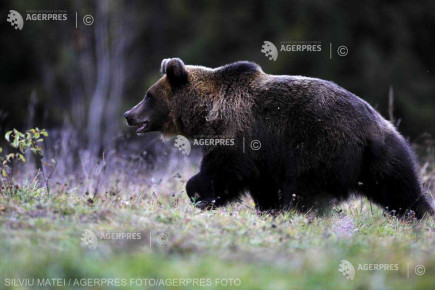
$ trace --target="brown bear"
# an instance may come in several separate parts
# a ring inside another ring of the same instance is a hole
[[[233,200],[238,200],[244,192],[249,192],[259,210],[277,210],[294,208],[305,212],[324,208],[336,202],[348,198],[350,193],[362,194],[394,214],[401,216],[414,213],[420,219],[426,214],[433,214],[433,207],[423,195],[417,172],[417,166],[412,149],[394,127],[366,102],[332,82],[308,77],[265,74],[257,64],[244,61],[238,62],[213,69],[201,66],[185,65],[179,58],[163,59],[161,66],[163,77],[150,87],[142,101],[124,114],[129,125],[138,127],[136,133],[159,131],[166,135],[182,135],[188,138],[199,136],[222,136],[232,139],[231,146],[206,146],[199,173],[190,179],[186,186],[187,194],[198,207],[205,208],[224,205]],[[255,149],[250,146],[255,141]]]

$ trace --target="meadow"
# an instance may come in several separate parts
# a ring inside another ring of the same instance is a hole
[[[242,201],[212,211],[202,211],[192,206],[184,191],[185,183],[198,170],[200,156],[197,151],[187,157],[180,154],[169,141],[154,140],[153,146],[166,148],[157,158],[146,152],[133,154],[125,148],[118,148],[105,153],[103,158],[94,158],[85,150],[79,151],[78,160],[68,154],[75,138],[72,134],[50,132],[50,138],[58,141],[45,144],[46,154],[45,160],[52,158],[56,165],[46,164],[44,178],[29,160],[28,164],[17,166],[13,179],[13,186],[3,183],[0,196],[0,289],[41,289],[56,286],[60,288],[78,288],[93,287],[97,289],[144,288],[161,289],[171,287],[183,289],[202,288],[275,289],[433,289],[435,285],[434,220],[432,216],[419,221],[412,218],[400,220],[363,198],[357,197],[332,209],[325,217],[291,211],[276,214],[258,213],[248,195]],[[423,149],[421,161],[422,180],[428,192],[433,190],[435,178],[433,149]],[[353,278],[339,271],[343,259],[353,265],[355,272]]]

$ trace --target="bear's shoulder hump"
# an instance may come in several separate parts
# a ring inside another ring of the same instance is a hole
[[[236,74],[255,73],[261,71],[261,67],[257,64],[253,62],[245,61],[239,61],[234,63],[233,63],[223,66],[218,69],[221,73],[228,74]]]

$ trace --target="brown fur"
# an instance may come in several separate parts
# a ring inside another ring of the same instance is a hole
[[[347,199],[350,192],[357,192],[401,215],[413,211],[419,217],[433,212],[431,205],[422,194],[414,155],[410,147],[396,129],[366,102],[332,82],[300,76],[275,76],[266,74],[254,63],[240,62],[213,69],[197,66],[185,66],[180,59],[167,59],[162,62],[161,70],[165,75],[149,89],[144,100],[125,114],[129,124],[139,126],[138,132],[161,131],[166,135],[183,135],[189,138],[204,136],[231,138],[235,140],[233,147],[210,146],[206,148],[200,172],[189,180],[186,187],[189,198],[199,197],[201,207],[222,205],[239,197],[245,190],[249,191],[259,210],[284,209],[291,207],[304,211],[329,205],[334,201]],[[261,142],[261,150],[250,150],[245,153],[245,141],[249,143],[253,139]]]
[[[219,74],[214,70],[205,69],[192,66],[186,66],[189,73],[189,84],[184,87],[182,93],[177,94],[177,98],[170,103],[172,123],[181,130],[175,134],[182,134],[192,138],[196,135],[223,135],[228,137],[235,136],[236,132],[249,132],[252,125],[252,106],[253,104],[251,96],[247,90],[243,88],[252,86],[252,83],[261,72],[246,75],[236,80],[231,80],[219,79]]]

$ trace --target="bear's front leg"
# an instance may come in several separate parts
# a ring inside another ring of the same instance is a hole
[[[222,206],[233,200],[238,199],[243,191],[251,180],[253,180],[258,173],[253,162],[241,154],[226,148],[222,149],[217,148],[206,154],[202,160],[200,172],[189,180],[186,186],[186,190],[189,197],[196,206],[202,209],[207,209]]]
[[[186,185],[186,191],[189,198],[195,206],[201,209],[205,209],[209,208],[210,209],[214,207],[219,205],[219,201],[216,206],[216,200],[221,199],[215,194],[216,190],[214,186],[214,182],[211,176],[208,176],[202,172],[201,172],[189,179]]]

